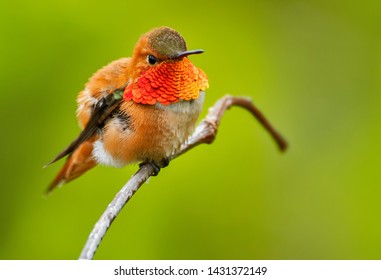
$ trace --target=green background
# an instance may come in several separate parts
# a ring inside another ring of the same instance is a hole
[[[44,199],[42,193],[64,162],[60,162],[46,169],[41,168],[79,133],[75,115],[75,97],[91,74],[110,61],[130,55],[139,36],[154,27],[165,25],[175,28],[184,36],[190,49],[203,48],[205,53],[190,59],[208,74],[210,84],[202,118],[213,103],[225,94],[250,96],[272,122],[286,137],[292,146],[285,154],[281,154],[263,128],[244,110],[235,108],[225,113],[215,144],[198,147],[174,161],[156,177],[142,187],[117,218],[99,247],[95,259],[381,259],[381,193],[380,78],[381,72],[380,1],[274,1],[201,1],[33,1],[2,1],[0,9],[0,115],[1,121],[0,180],[0,259],[77,259],[94,224],[117,192],[137,169],[136,164],[122,169],[98,167]]]

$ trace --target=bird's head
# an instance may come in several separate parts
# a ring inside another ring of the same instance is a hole
[[[141,37],[135,47],[131,63],[131,83],[125,88],[124,97],[125,100],[132,100],[137,103],[148,104],[152,105],[158,102],[165,105],[184,100],[193,100],[199,97],[200,91],[205,90],[208,86],[208,82],[207,77],[203,71],[192,64],[188,58],[189,55],[202,53],[204,50],[187,50],[186,42],[178,32],[168,27],[161,27],[152,30]]]

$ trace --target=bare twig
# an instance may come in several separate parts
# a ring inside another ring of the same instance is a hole
[[[193,148],[203,143],[213,143],[222,117],[226,110],[233,106],[239,106],[249,111],[264,127],[273,137],[281,151],[285,151],[287,147],[287,143],[283,137],[276,131],[264,116],[255,106],[249,98],[237,97],[226,95],[215,103],[215,105],[209,109],[208,115],[201,122],[196,129],[195,133],[182,145],[180,150],[171,156],[169,160],[173,160]],[[114,198],[95,225],[80,255],[79,259],[92,259],[103,237],[113,221],[121,210],[143,183],[147,181],[149,177],[155,174],[155,170],[151,164],[147,163],[140,165],[139,169],[123,187]]]

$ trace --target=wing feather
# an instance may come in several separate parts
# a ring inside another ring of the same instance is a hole
[[[116,90],[107,96],[103,97],[96,103],[93,111],[88,122],[83,130],[75,140],[73,141],[61,152],[52,160],[44,166],[46,167],[59,160],[67,155],[71,154],[76,148],[85,141],[92,137],[97,130],[102,126],[107,117],[121,104],[124,88]]]

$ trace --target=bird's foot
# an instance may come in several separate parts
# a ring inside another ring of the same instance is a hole
[[[169,158],[163,158],[160,162],[160,167],[163,168],[168,166],[170,161]]]
[[[140,168],[147,164],[152,165],[150,166],[154,169],[153,170],[152,174],[149,175],[153,176],[157,176],[159,173],[161,168],[154,162],[152,161],[148,161],[150,162],[143,162],[139,164],[139,166]]]
[[[140,168],[146,164],[150,164],[151,165],[153,169],[153,174],[152,172],[151,176],[157,176],[162,168],[167,167],[169,164],[170,160],[167,158],[165,158],[160,161],[161,162],[156,163],[155,161],[146,161],[139,164],[139,166]]]

